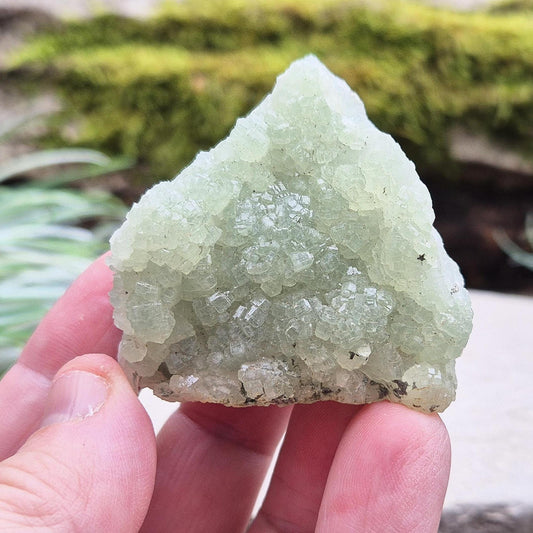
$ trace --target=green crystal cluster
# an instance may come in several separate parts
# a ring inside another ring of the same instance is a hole
[[[387,399],[424,411],[443,411],[454,398],[456,384],[454,366],[470,334],[472,318],[469,298],[457,265],[446,255],[440,237],[432,226],[434,216],[428,191],[397,143],[370,123],[359,96],[310,55],[292,64],[279,78],[273,91],[247,118],[239,119],[229,137],[208,152],[202,153],[173,181],[160,183],[147,192],[112,238],[110,265],[116,276],[111,296],[116,324],[124,333],[118,356],[136,388],[151,386],[157,395],[170,400],[216,402],[237,406],[279,404],[327,399],[360,404]]]

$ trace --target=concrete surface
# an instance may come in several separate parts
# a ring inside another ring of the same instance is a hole
[[[475,316],[473,333],[463,356],[457,360],[458,390],[457,399],[442,416],[450,432],[453,453],[451,477],[446,502],[447,507],[463,504],[489,504],[510,503],[533,505],[533,391],[532,387],[533,367],[533,298],[472,291],[472,297]]]
[[[505,505],[498,505],[482,506],[464,505],[459,507],[449,508],[445,508],[440,524],[439,533],[533,533],[533,508],[528,506],[503,504]]]
[[[533,504],[533,390],[531,386],[533,374],[533,298],[476,291],[471,291],[475,316],[473,333],[463,356],[457,361],[458,387],[457,399],[442,416],[450,432],[453,454],[450,482],[445,504],[447,526],[440,529],[445,532],[466,531],[500,532],[507,531],[533,531],[526,526],[522,530],[509,525],[527,519],[531,525]],[[141,400],[147,409],[157,431],[177,406],[155,398],[148,390],[141,392]],[[466,524],[473,520],[481,528],[468,530]]]

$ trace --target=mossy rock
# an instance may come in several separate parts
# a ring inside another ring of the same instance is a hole
[[[533,0],[502,0],[488,6],[488,11],[494,13],[533,13]]]
[[[39,35],[13,58],[8,72],[27,87],[53,86],[61,93],[66,106],[46,139],[49,144],[79,144],[135,157],[150,168],[146,181],[170,177],[187,164],[198,150],[208,148],[226,135],[237,117],[251,109],[271,89],[276,77],[294,59],[314,52],[331,70],[343,78],[362,96],[371,119],[383,130],[391,133],[421,168],[453,169],[448,146],[448,133],[457,125],[524,149],[531,148],[533,115],[533,12],[526,7],[495,12],[457,13],[406,2],[367,2],[283,0],[262,0],[251,3],[244,0],[196,2],[192,0],[168,7],[152,19],[142,21],[106,14],[89,20],[64,23],[63,31]],[[77,123],[76,134],[65,135],[65,124]]]

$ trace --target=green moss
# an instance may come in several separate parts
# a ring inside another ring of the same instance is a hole
[[[291,61],[307,53],[316,53],[334,72],[348,81],[364,100],[370,117],[380,128],[393,134],[421,167],[448,167],[447,134],[457,124],[518,145],[530,146],[533,115],[533,18],[523,13],[454,13],[405,2],[349,3],[345,1],[262,0],[252,3],[243,0],[194,2],[190,1],[166,8],[155,18],[143,22],[109,15],[67,24],[63,31],[37,37],[12,60],[11,69],[25,74],[25,84],[47,83],[58,89],[65,99],[65,110],[48,140],[65,142],[62,123],[79,117],[79,131],[74,142],[136,157],[160,178],[173,176],[200,149],[211,147],[227,133],[237,117],[249,111],[271,88],[277,76]]]
[[[533,14],[533,0],[501,0],[493,4],[489,5],[488,11],[494,13],[512,13]]]

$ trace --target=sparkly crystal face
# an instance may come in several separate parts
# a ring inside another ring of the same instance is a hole
[[[434,216],[428,191],[420,181],[414,167],[391,137],[381,132],[367,119],[362,102],[343,81],[331,74],[315,57],[309,56],[292,64],[278,80],[273,92],[247,117],[238,121],[230,136],[209,152],[200,154],[174,181],[157,184],[131,210],[124,225],[112,236],[110,265],[116,276],[111,296],[116,324],[124,333],[118,356],[135,387],[151,386],[159,396],[172,400],[216,402],[232,405],[264,405],[332,399],[353,404],[389,399],[423,411],[442,411],[455,397],[454,359],[459,356],[470,334],[472,317],[469,299],[456,264],[445,254],[441,239],[432,226]]]

